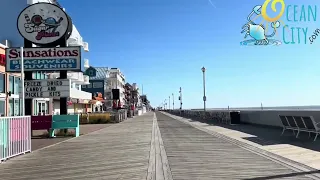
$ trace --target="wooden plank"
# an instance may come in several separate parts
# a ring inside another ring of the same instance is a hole
[[[149,164],[147,172],[147,178],[145,179],[150,180],[155,180],[156,178],[156,160],[155,143],[155,130],[154,130],[156,125],[154,120],[151,122],[153,123],[152,128],[151,138],[150,151],[149,160]]]
[[[207,133],[199,130],[189,125],[176,120],[161,113],[156,113],[158,123],[163,141],[170,165],[173,179],[223,179],[249,179],[253,178],[270,179],[297,179],[302,180],[311,178],[304,176],[307,174],[299,173],[289,168],[263,157],[239,147]]]
[[[159,138],[159,142],[161,158],[163,171],[164,177],[165,180],[173,180],[172,174],[170,168],[167,156],[163,142],[161,135],[161,133],[157,122],[156,120],[157,132]]]
[[[127,120],[121,123],[112,125],[106,128],[77,138],[73,138],[65,142],[28,154],[11,159],[0,165],[1,180],[51,180],[62,179],[66,180],[83,179],[106,179],[110,180],[117,179],[136,179],[141,180],[146,178],[149,161],[150,146],[152,129],[152,119],[155,113],[147,113],[147,114]]]

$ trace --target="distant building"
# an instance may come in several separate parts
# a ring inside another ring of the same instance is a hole
[[[100,96],[103,97],[103,100],[98,100],[101,102],[99,106],[103,106],[104,110],[112,108],[113,102],[112,89],[119,89],[120,102],[122,106],[126,104],[125,89],[125,77],[121,72],[119,68],[98,67],[94,67],[90,66],[86,71],[85,74],[89,76],[89,80],[90,84],[88,87],[88,85],[84,87],[83,88],[84,91],[89,92],[93,94],[93,100],[95,100],[95,96],[94,94],[100,93]],[[98,85],[96,84],[99,83],[99,87],[95,86],[94,85],[94,84]],[[102,85],[103,83],[103,87],[101,87]]]

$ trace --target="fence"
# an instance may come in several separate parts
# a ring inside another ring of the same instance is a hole
[[[14,117],[0,117],[0,162],[7,159],[27,152],[31,152],[31,117],[29,116],[18,116]]]

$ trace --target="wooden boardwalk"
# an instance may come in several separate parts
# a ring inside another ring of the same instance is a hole
[[[237,146],[161,113],[149,113],[123,122],[92,133],[68,140],[47,148],[35,151],[33,153],[11,159],[0,165],[0,179],[3,180],[80,180],[84,179],[93,180],[186,180],[217,180],[222,179],[226,180],[239,179],[297,179],[302,180],[311,178],[305,176],[309,173],[300,173],[260,155]]]
[[[0,180],[45,180],[78,180],[85,179],[94,180],[98,179],[115,180],[139,180],[146,179],[149,160],[150,145],[154,113],[148,113],[142,116],[137,117],[92,133],[90,134],[71,139],[65,142],[43,149],[34,152],[26,155],[11,159],[0,165]]]
[[[174,119],[161,113],[156,113],[159,126],[172,174],[174,180],[214,180],[225,179],[229,180],[234,179],[293,179],[298,180],[311,179],[311,178],[304,176],[310,173],[299,173],[285,166],[275,162],[267,158],[246,150],[207,133],[197,129],[189,125]]]

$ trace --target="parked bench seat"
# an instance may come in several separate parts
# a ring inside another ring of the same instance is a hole
[[[52,127],[50,130],[50,137],[55,137],[55,130],[58,129],[75,129],[75,137],[78,137],[80,134],[80,129],[79,131],[80,124],[80,120],[79,115],[53,115],[52,120]]]
[[[281,136],[282,135],[284,134],[285,130],[292,130],[295,135],[295,131],[297,131],[296,137],[297,139],[301,131],[302,132],[308,132],[309,134],[309,138],[311,135],[311,133],[315,133],[315,137],[314,140],[315,142],[317,138],[320,133],[320,129],[319,125],[320,123],[317,123],[312,116],[295,116],[279,115],[279,117],[282,123],[283,129]]]

